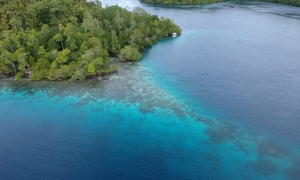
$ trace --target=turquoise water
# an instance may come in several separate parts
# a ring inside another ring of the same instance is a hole
[[[107,80],[96,80],[81,82],[43,82],[0,80],[0,175],[1,179],[298,179],[300,170],[299,133],[299,69],[300,25],[298,8],[264,3],[248,4],[223,3],[215,5],[179,7],[169,7],[151,6],[130,0],[117,2],[122,6],[129,8],[139,5],[160,16],[172,17],[183,29],[183,34],[176,38],[167,38],[145,51],[142,61],[137,63],[118,63],[120,73],[109,76]],[[113,4],[117,1],[108,1]]]

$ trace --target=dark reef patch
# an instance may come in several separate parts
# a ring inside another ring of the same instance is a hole
[[[260,158],[258,161],[251,163],[252,168],[258,173],[264,175],[264,176],[268,176],[279,172],[279,169],[277,165],[273,162],[265,158]]]
[[[234,139],[234,135],[237,133],[237,129],[234,125],[227,123],[223,123],[218,125],[209,127],[206,131],[206,134],[209,135],[210,138],[213,142],[218,143],[219,143],[231,140],[232,139]]]
[[[269,140],[265,140],[263,141],[258,143],[258,153],[262,156],[266,156],[264,155],[270,156],[275,158],[280,157],[287,156],[291,153],[288,150],[279,144],[275,142]]]

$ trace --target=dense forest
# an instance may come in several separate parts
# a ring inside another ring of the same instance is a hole
[[[113,72],[116,68],[111,65],[109,56],[117,56],[124,61],[133,61],[138,60],[141,56],[140,50],[152,45],[159,39],[170,35],[174,32],[181,34],[181,29],[171,20],[163,17],[159,18],[155,15],[151,15],[141,8],[136,8],[131,11],[125,9],[117,6],[109,6],[103,7],[99,0],[89,2],[84,0],[0,0],[0,28],[1,32],[0,37],[0,77],[14,77],[18,79],[25,77],[35,80],[45,79],[54,80],[68,79],[77,80],[81,80]]]
[[[145,2],[153,4],[157,4],[174,5],[185,5],[202,4],[208,4],[213,3],[227,1],[231,1],[229,0],[140,0],[138,1]],[[258,1],[269,2],[285,4],[289,5],[296,6],[300,7],[300,0],[255,0],[253,1]],[[230,0],[233,1],[244,1],[242,0]]]
[[[204,4],[209,4],[218,2],[222,2],[226,0],[140,0],[138,1],[145,2],[153,4],[157,4],[172,5],[187,5]]]
[[[288,5],[300,7],[300,0],[257,0],[260,1],[266,2],[279,3]]]

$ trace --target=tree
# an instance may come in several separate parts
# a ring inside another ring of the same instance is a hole
[[[48,77],[48,79],[53,80],[59,80],[64,79],[71,76],[69,75],[72,74],[71,67],[71,66],[67,64],[67,63],[69,59],[70,50],[66,48],[62,51],[58,52],[54,61],[52,62]]]
[[[87,71],[93,75],[96,75],[96,69],[93,63],[90,63],[88,66],[88,70]]]
[[[135,61],[139,60],[142,56],[142,55],[138,50],[138,49],[131,46],[126,46],[122,49],[121,49],[120,53],[119,58],[124,61]]]
[[[78,49],[76,38],[76,32],[78,31],[77,28],[78,28],[77,26],[72,24],[68,24],[65,28],[64,31],[64,35],[67,39],[66,40],[66,47],[72,51],[74,51]]]
[[[118,37],[114,29],[111,33],[110,46],[109,51],[114,53],[118,52],[121,46],[119,42]]]

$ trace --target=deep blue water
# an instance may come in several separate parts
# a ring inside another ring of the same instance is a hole
[[[130,9],[136,6],[141,6],[151,12],[160,16],[171,17],[183,28],[183,34],[177,37],[164,39],[145,51],[141,62],[120,64],[120,75],[112,75],[107,80],[78,82],[40,82],[0,80],[0,179],[299,179],[300,173],[299,128],[300,106],[300,8],[268,3],[223,3],[201,6],[173,6],[165,7],[142,4],[134,0],[120,1],[104,1],[104,4],[113,5],[117,3],[121,6]]]

